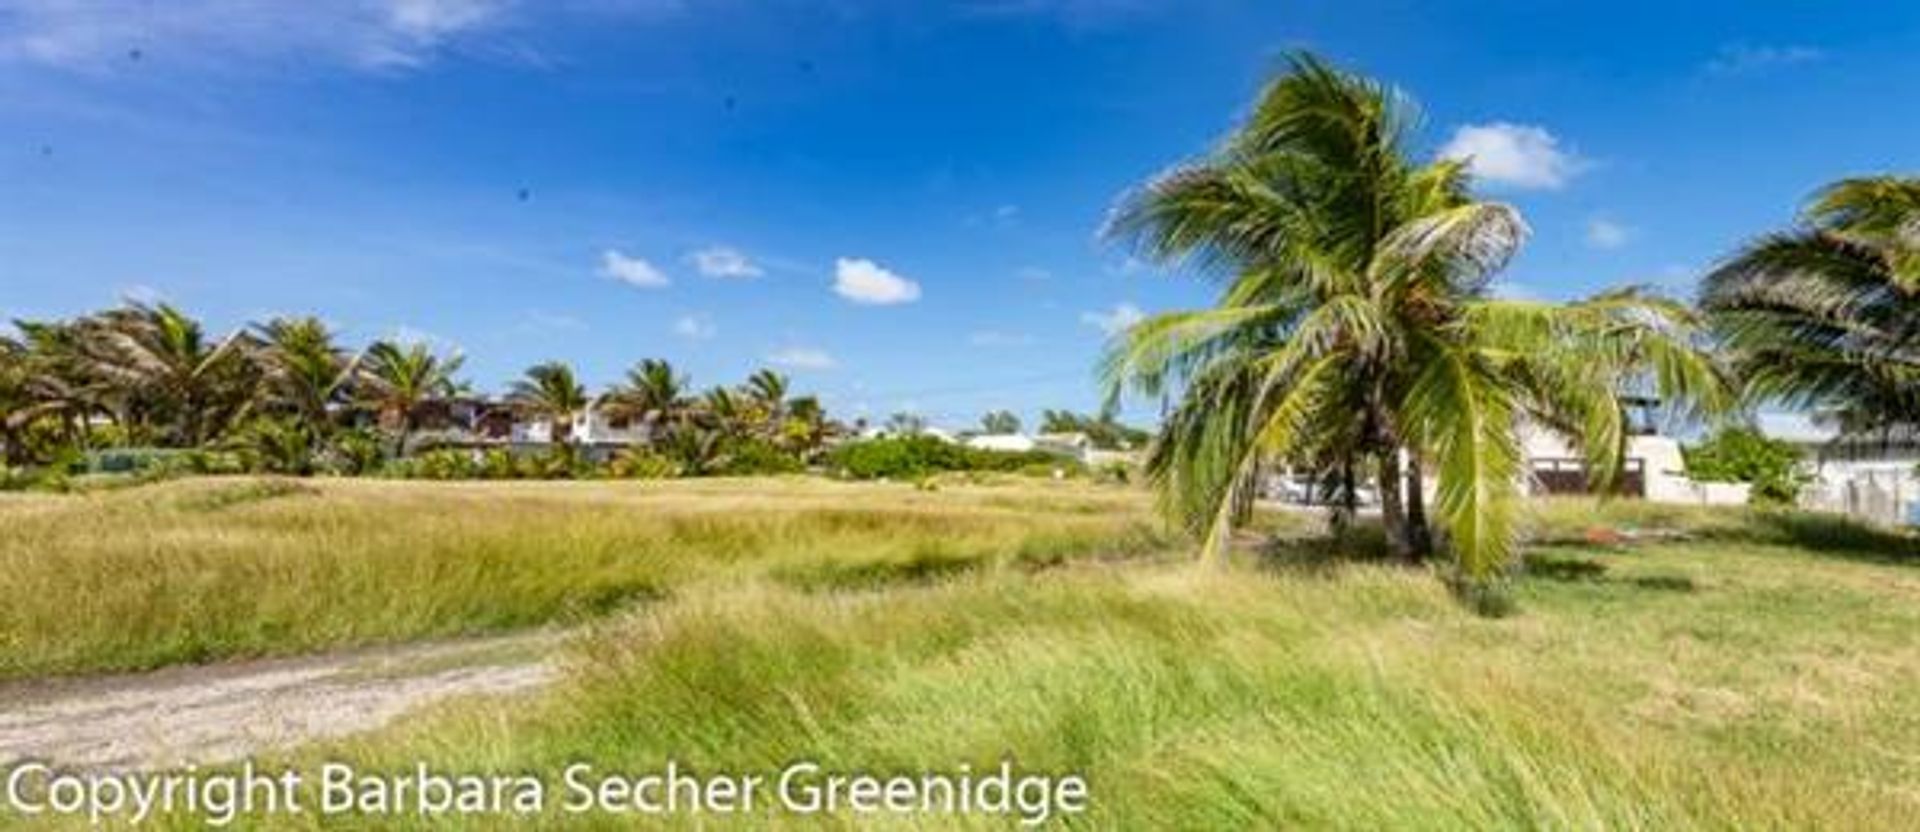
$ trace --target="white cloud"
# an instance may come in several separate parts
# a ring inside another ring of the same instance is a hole
[[[737,249],[726,246],[717,245],[697,250],[689,254],[687,259],[701,275],[718,278],[755,278],[765,275],[765,269],[754,262],[744,253]]]
[[[176,0],[138,12],[120,4],[63,0],[12,0],[6,4],[7,26],[0,30],[0,58],[72,68],[99,69],[134,60],[165,60],[171,65],[217,65],[295,56],[366,69],[415,66],[429,60],[453,39],[501,25],[510,7],[506,0],[392,0],[280,2],[249,0]]]
[[[827,370],[837,366],[837,361],[827,352],[818,348],[794,346],[771,352],[767,357],[767,361],[777,366],[799,370]]]
[[[671,282],[667,275],[644,259],[628,256],[615,249],[608,249],[602,253],[601,274],[635,287],[644,288],[662,288],[668,286]]]
[[[1586,163],[1573,153],[1562,148],[1558,139],[1543,127],[1497,122],[1489,124],[1460,126],[1439,153],[1442,158],[1468,160],[1469,168],[1474,175],[1491,183],[1523,189],[1559,189],[1585,168]]]
[[[1131,303],[1120,303],[1107,312],[1090,311],[1082,313],[1080,319],[1082,323],[1097,328],[1110,337],[1125,331],[1145,318],[1144,312],[1137,306]]]
[[[589,328],[587,323],[576,317],[560,313],[554,313],[532,308],[526,314],[525,320],[517,328],[522,332],[584,331]]]
[[[710,318],[704,315],[689,314],[679,317],[673,324],[674,333],[683,337],[696,340],[705,340],[713,338],[717,333],[717,328]]]
[[[971,346],[987,348],[1021,346],[1031,344],[1036,340],[1030,334],[1009,332],[994,330],[980,330],[969,334],[968,341]]]
[[[855,303],[870,305],[891,305],[909,303],[918,300],[922,292],[918,283],[891,271],[868,259],[843,257],[836,260],[834,292]]]
[[[682,0],[568,0],[561,2],[514,0],[167,0],[129,8],[130,4],[92,0],[5,0],[0,3],[0,58],[79,70],[103,70],[151,59],[169,65],[226,68],[247,64],[270,64],[287,59],[365,70],[392,70],[421,66],[450,51],[467,51],[499,59],[542,64],[532,46],[503,39],[537,13],[629,20],[646,13],[677,11]]]
[[[1731,44],[1721,47],[1715,57],[1708,62],[1707,71],[1721,75],[1736,75],[1816,62],[1824,59],[1827,55],[1822,49],[1801,45],[1774,46],[1742,44]]]
[[[1592,248],[1609,250],[1621,248],[1627,244],[1633,234],[1632,229],[1605,218],[1593,218],[1588,222],[1585,234],[1585,242]]]
[[[1025,266],[1015,270],[1015,276],[1022,280],[1040,282],[1051,280],[1053,276],[1052,272],[1048,269],[1036,266]]]

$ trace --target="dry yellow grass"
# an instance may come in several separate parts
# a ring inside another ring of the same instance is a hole
[[[575,621],[675,592],[689,583],[769,578],[813,586],[925,577],[1017,562],[1035,566],[1085,554],[1140,554],[1164,544],[1145,517],[1141,492],[1029,481],[997,486],[953,485],[931,493],[903,485],[838,483],[809,478],[664,482],[428,483],[343,480],[197,480],[71,496],[8,495],[0,508],[0,677],[143,667]]]

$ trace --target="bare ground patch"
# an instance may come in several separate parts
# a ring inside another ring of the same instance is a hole
[[[547,632],[496,638],[438,642],[282,659],[175,668],[149,673],[0,684],[0,764],[30,759],[88,769],[138,769],[227,762],[258,753],[379,728],[413,709],[455,696],[512,694],[536,689],[556,677],[552,656],[561,634]]]

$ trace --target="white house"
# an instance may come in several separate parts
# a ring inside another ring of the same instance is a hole
[[[648,428],[640,421],[614,418],[597,406],[590,406],[584,410],[573,415],[565,435],[567,441],[575,445],[598,446],[625,446],[645,443],[648,439]],[[507,440],[514,444],[546,444],[554,441],[554,422],[544,419],[514,420]]]
[[[1797,445],[1803,453],[1802,469],[1811,479],[1801,493],[1801,504],[1807,508],[1839,512],[1887,525],[1920,524],[1920,431],[1909,429],[1842,437],[1836,429],[1819,425],[1799,414],[1762,414],[1758,424],[1764,435]]]
[[[1011,434],[989,434],[977,435],[967,438],[964,443],[967,447],[982,450],[1010,452],[1026,452],[1034,450],[1038,445],[1034,439],[1018,433]]]
[[[1745,483],[1697,482],[1688,476],[1679,441],[1643,426],[1628,436],[1618,487],[1622,493],[1655,502],[1724,505],[1745,504],[1751,488]],[[1555,432],[1531,423],[1520,428],[1521,447],[1526,464],[1525,486],[1529,494],[1585,493],[1589,490],[1584,459],[1574,446]]]

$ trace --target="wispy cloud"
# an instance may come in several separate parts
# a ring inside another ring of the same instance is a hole
[[[617,250],[609,249],[602,253],[600,274],[638,288],[664,288],[672,282],[665,273],[642,258],[628,256]]]
[[[1814,47],[1802,45],[1757,45],[1736,43],[1722,46],[1706,66],[1707,72],[1718,75],[1740,75],[1817,62],[1826,59],[1826,51]]]
[[[1477,177],[1490,183],[1521,189],[1553,190],[1561,188],[1589,165],[1577,155],[1562,147],[1558,138],[1543,127],[1500,122],[1460,126],[1438,154],[1443,158],[1466,160],[1472,173]]]
[[[1585,241],[1588,246],[1595,249],[1610,250],[1622,248],[1628,243],[1633,235],[1633,230],[1619,223],[1603,217],[1589,219],[1585,233]]]
[[[717,336],[717,327],[708,316],[699,314],[687,314],[676,319],[672,328],[675,334],[685,338],[696,340],[707,340]]]
[[[1014,275],[1021,280],[1036,282],[1044,282],[1053,279],[1053,273],[1046,268],[1035,266],[1024,266],[1015,270]]]
[[[583,331],[589,328],[587,323],[576,317],[566,314],[549,312],[537,309],[527,311],[524,319],[517,329],[524,333],[567,331]]]
[[[722,245],[715,245],[691,252],[686,258],[700,274],[710,277],[744,279],[765,276],[765,269],[738,249]]]
[[[1109,336],[1118,335],[1146,318],[1144,312],[1137,305],[1123,302],[1106,311],[1090,311],[1082,313],[1080,319],[1083,324],[1094,327]]]
[[[620,15],[677,10],[680,0],[575,0],[533,3],[528,0],[310,0],[279,2],[252,0],[180,0],[138,5],[90,0],[8,0],[0,7],[0,59],[82,70],[103,70],[151,59],[173,66],[231,67],[291,57],[358,70],[395,70],[421,66],[446,53],[525,26],[536,15]],[[521,62],[541,63],[528,45],[496,42],[476,51]]]
[[[991,348],[1021,346],[1032,344],[1035,340],[1031,334],[1009,332],[997,330],[981,330],[970,333],[968,337],[968,343],[974,347]]]
[[[867,258],[842,258],[836,259],[834,291],[851,302],[866,305],[892,305],[910,303],[919,299],[922,292],[918,283],[887,269]]]
[[[767,356],[767,361],[777,366],[798,370],[823,370],[832,369],[838,365],[835,359],[825,350],[813,347],[793,346],[774,351]]]

